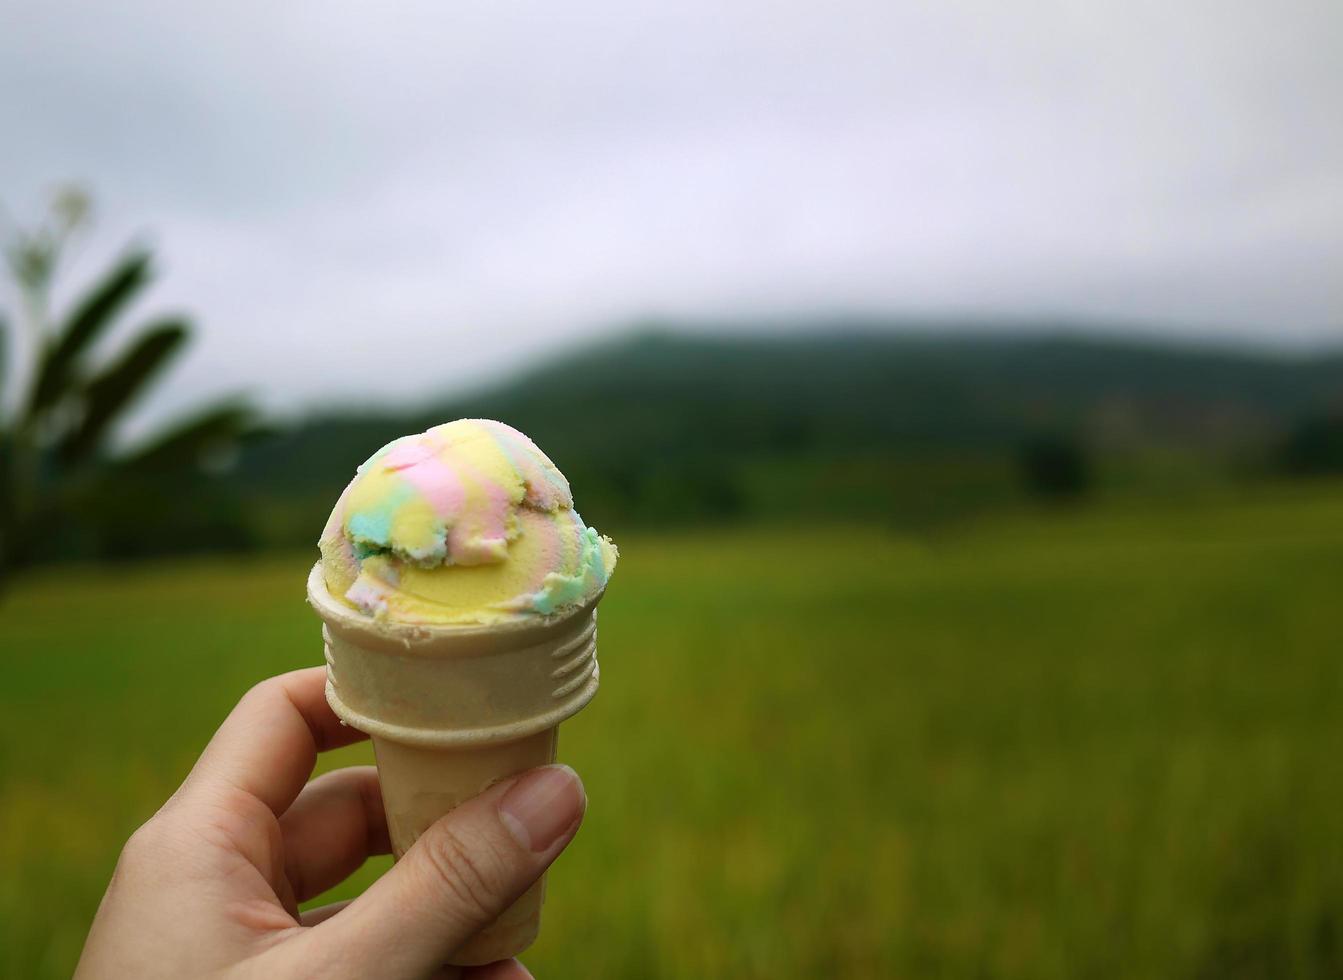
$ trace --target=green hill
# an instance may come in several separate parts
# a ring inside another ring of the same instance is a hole
[[[263,539],[307,540],[356,463],[391,438],[456,416],[501,418],[529,433],[558,461],[576,487],[588,519],[618,525],[752,516],[928,519],[1020,493],[1020,448],[1044,436],[1075,445],[1101,463],[1102,478],[1121,481],[1145,460],[1162,460],[1159,469],[1207,472],[1264,465],[1300,424],[1343,404],[1343,355],[1292,356],[1245,349],[1185,347],[1067,335],[931,334],[853,331],[831,335],[709,336],[649,332],[579,350],[489,388],[416,411],[317,416],[247,453],[231,480],[270,515]]]

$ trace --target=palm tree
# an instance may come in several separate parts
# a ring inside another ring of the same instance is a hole
[[[30,230],[8,222],[3,234],[3,251],[22,308],[18,319],[27,333],[25,365],[8,375],[26,390],[10,399],[3,387],[13,326],[0,311],[0,588],[18,571],[41,556],[43,540],[70,520],[93,495],[109,493],[122,480],[171,478],[198,468],[208,455],[230,446],[255,429],[253,409],[241,401],[228,401],[200,409],[132,449],[115,453],[108,443],[116,424],[182,350],[192,327],[184,317],[159,317],[140,326],[116,354],[96,359],[93,348],[152,279],[152,256],[143,248],[130,248],[94,281],[64,316],[55,316],[50,312],[52,285],[64,254],[88,224],[90,199],[76,188],[57,193],[45,221]]]

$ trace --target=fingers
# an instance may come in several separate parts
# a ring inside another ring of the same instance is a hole
[[[182,789],[187,794],[221,790],[241,791],[259,799],[278,815],[286,810],[299,794],[312,770],[318,752],[364,739],[364,734],[342,725],[325,700],[325,667],[314,667],[281,675],[259,683],[244,696],[214,736]]]
[[[538,878],[574,836],[586,804],[581,782],[568,767],[547,766],[506,781],[462,805],[429,828],[396,865],[334,919],[319,924],[303,937],[313,962],[338,962],[351,974],[397,978],[422,976],[446,961],[453,950],[494,919]]]
[[[391,853],[376,768],[369,766],[342,768],[326,773],[307,784],[279,821],[284,843],[285,871],[298,902],[305,901],[339,883],[360,867],[369,855]]]

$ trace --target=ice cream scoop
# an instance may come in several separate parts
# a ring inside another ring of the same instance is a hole
[[[320,541],[326,583],[332,593],[368,615],[404,622],[487,625],[526,616],[559,614],[580,604],[603,589],[618,557],[615,545],[584,523],[574,508],[569,483],[551,460],[526,436],[504,423],[465,418],[389,442],[362,465],[334,508]]]
[[[590,702],[598,687],[596,610],[617,559],[616,547],[578,517],[566,478],[529,438],[503,423],[469,418],[394,440],[361,465],[335,506],[320,540],[321,558],[307,578],[308,600],[323,621],[328,701],[343,722],[372,736],[392,848],[398,858],[443,814],[502,778],[555,761],[558,725]],[[449,958],[450,965],[480,965],[517,955],[538,935],[544,878]]]

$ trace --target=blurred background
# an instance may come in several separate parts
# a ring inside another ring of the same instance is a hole
[[[602,696],[564,728],[561,755],[583,773],[593,802],[583,831],[551,876],[544,934],[526,959],[539,977],[1343,977],[1343,272],[1343,12],[1299,0],[898,5],[871,2],[632,5],[613,2],[196,6],[132,0],[113,6],[0,0],[0,244],[0,737],[0,975],[68,976],[123,840],[175,788],[222,716],[256,679],[321,660],[319,629],[302,596],[320,525],[355,466],[390,438],[459,416],[497,417],[531,434],[569,477],[584,517],[621,544],[621,563],[603,607]],[[376,860],[334,894],[355,894],[387,866]],[[357,746],[320,765],[368,760]]]

